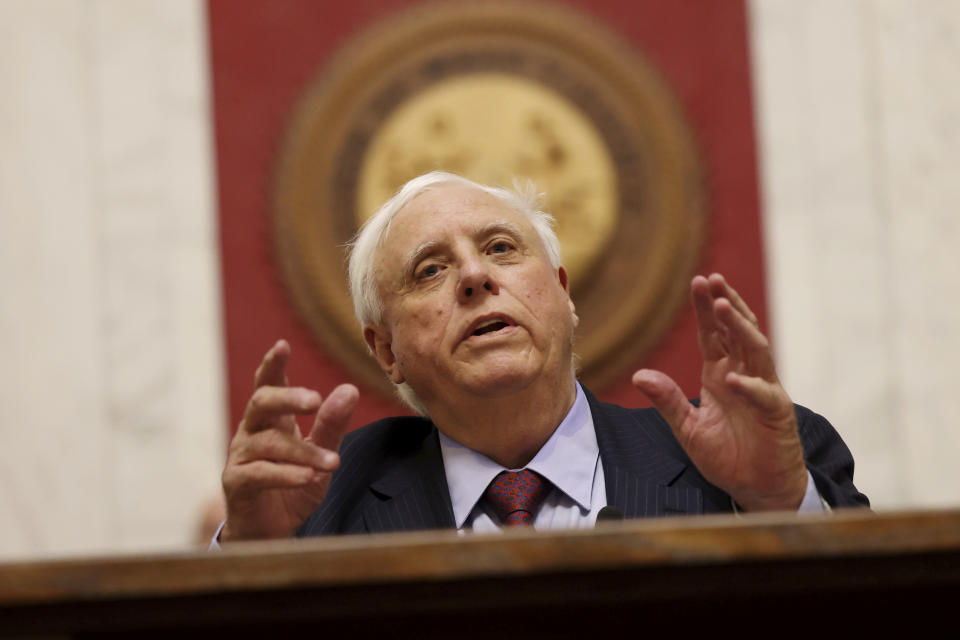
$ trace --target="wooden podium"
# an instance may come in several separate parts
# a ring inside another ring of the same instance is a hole
[[[955,606],[960,606],[960,510],[877,513],[849,511],[823,516],[764,514],[745,517],[713,516],[609,523],[596,529],[550,533],[520,531],[496,535],[459,535],[453,532],[346,537],[238,544],[220,552],[192,552],[0,564],[0,637],[222,637],[224,633],[330,637],[563,637],[586,635],[636,636],[653,629],[738,629],[792,635],[847,629],[889,631],[900,622],[917,629],[928,624],[949,624],[948,636],[960,632]]]

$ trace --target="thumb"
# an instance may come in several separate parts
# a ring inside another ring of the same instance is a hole
[[[319,446],[335,452],[339,450],[340,443],[358,403],[359,397],[359,391],[353,385],[343,384],[335,388],[321,405],[317,413],[315,421],[309,436],[309,440]]]
[[[679,432],[693,408],[675,381],[667,375],[659,371],[647,369],[641,369],[633,374],[632,383],[647,396],[652,404],[665,418],[675,433]]]

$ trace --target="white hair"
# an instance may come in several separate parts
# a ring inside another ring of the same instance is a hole
[[[410,180],[369,218],[349,244],[348,279],[356,317],[362,330],[367,324],[381,324],[383,320],[383,305],[375,275],[375,255],[388,237],[392,220],[405,206],[418,196],[435,187],[451,185],[471,187],[486,192],[511,209],[523,215],[531,224],[541,241],[550,264],[555,270],[561,266],[560,243],[554,231],[555,220],[552,216],[538,208],[541,195],[530,181],[522,188],[515,183],[513,190],[479,184],[456,174],[440,171],[433,171]],[[396,385],[398,394],[403,402],[422,415],[428,415],[425,408],[412,389],[405,383]]]

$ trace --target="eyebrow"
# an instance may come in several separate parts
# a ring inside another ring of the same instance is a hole
[[[496,221],[490,223],[479,229],[476,235],[480,237],[492,235],[497,232],[504,232],[517,237],[522,237],[521,230],[513,223],[506,221]]]

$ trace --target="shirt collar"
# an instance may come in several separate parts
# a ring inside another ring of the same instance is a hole
[[[583,509],[590,510],[593,485],[599,450],[589,405],[581,386],[577,382],[575,402],[566,416],[548,440],[526,467],[541,474]],[[457,528],[462,528],[490,482],[505,468],[487,457],[440,433],[441,452]]]

